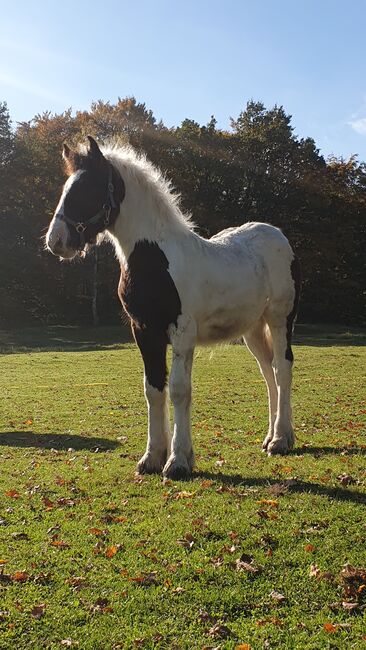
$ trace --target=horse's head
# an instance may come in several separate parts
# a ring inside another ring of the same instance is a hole
[[[46,236],[47,247],[53,254],[65,259],[71,259],[78,253],[84,250],[86,246],[94,244],[98,235],[112,225],[119,214],[120,206],[125,194],[124,182],[118,172],[105,157],[92,137],[88,135],[88,147],[84,153],[74,152],[65,143],[63,147],[63,155],[69,176],[64,186],[62,194]]]

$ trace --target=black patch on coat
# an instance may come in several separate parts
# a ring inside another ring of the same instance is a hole
[[[294,322],[296,318],[298,310],[300,296],[301,282],[301,269],[299,259],[295,256],[291,264],[291,274],[294,282],[295,292],[293,307],[291,311],[287,317],[287,346],[285,354],[285,359],[292,363],[294,359],[291,347],[292,335],[294,326]]]
[[[166,333],[161,331],[156,331],[152,329],[143,329],[131,320],[132,331],[136,342],[140,350],[143,359],[146,377],[150,385],[162,392],[166,384],[167,378],[166,351],[168,340]]]
[[[167,374],[165,357],[168,340],[168,327],[172,324],[177,325],[177,320],[181,312],[181,301],[173,280],[168,270],[169,262],[157,243],[144,240],[137,242],[127,262],[126,269],[122,270],[119,288],[119,296],[125,310],[130,317],[133,333],[144,360],[146,376],[150,384],[162,391],[165,385]]]

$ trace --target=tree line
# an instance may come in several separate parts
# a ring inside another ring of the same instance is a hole
[[[332,157],[325,160],[311,137],[297,138],[289,116],[281,105],[268,109],[260,102],[250,101],[227,130],[219,129],[213,116],[205,126],[187,118],[177,127],[169,128],[155,118],[152,111],[132,97],[118,100],[115,104],[97,100],[88,111],[66,111],[61,114],[43,113],[14,127],[5,101],[0,103],[0,328],[40,324],[110,324],[119,321],[121,311],[116,294],[120,270],[108,243],[98,247],[81,263],[62,264],[45,250],[43,237],[56,206],[65,177],[60,153],[63,141],[75,147],[88,133],[101,141],[115,140],[129,143],[164,171],[180,194],[183,209],[192,213],[199,232],[208,237],[224,228],[252,220],[265,221],[281,228],[288,237],[301,260],[303,279],[300,320],[365,324],[366,164],[353,156],[348,159]]]

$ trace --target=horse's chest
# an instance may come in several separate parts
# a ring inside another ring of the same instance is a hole
[[[136,244],[129,258],[125,269],[122,270],[119,286],[119,296],[124,308],[134,322],[141,327],[150,327],[166,331],[171,323],[177,324],[177,319],[181,311],[181,301],[176,287],[168,270],[169,264],[164,253],[156,243],[145,241],[141,241]]]

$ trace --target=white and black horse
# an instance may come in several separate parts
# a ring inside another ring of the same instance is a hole
[[[300,282],[299,264],[286,238],[279,229],[264,223],[246,223],[240,227],[227,229],[208,240],[195,233],[189,217],[183,214],[169,184],[155,167],[128,147],[100,147],[90,136],[87,147],[76,152],[64,145],[63,154],[69,174],[46,237],[48,249],[61,258],[70,259],[97,241],[99,233],[105,233],[113,243],[122,268],[118,295],[130,319],[134,336],[142,355],[145,369],[144,386],[148,410],[148,436],[146,452],[138,463],[139,473],[163,472],[165,476],[176,478],[190,475],[194,462],[190,422],[192,361],[196,344],[207,344],[244,337],[245,343],[256,359],[267,385],[269,402],[269,429],[262,446],[269,454],[288,453],[294,442],[290,402],[293,358],[291,348],[291,337],[299,300]],[[169,342],[172,347],[172,365],[169,381],[169,395],[174,407],[174,428],[171,436],[169,419],[166,353]]]

